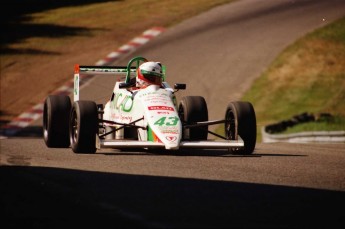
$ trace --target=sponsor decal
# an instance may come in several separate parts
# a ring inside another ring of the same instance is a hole
[[[124,122],[132,122],[133,118],[132,116],[127,116],[120,114],[116,114],[112,113],[111,116],[112,119],[117,121]]]
[[[178,130],[174,129],[175,130],[171,130],[167,129],[168,130],[161,130],[161,133],[166,134],[177,134],[175,135],[179,134]]]
[[[77,95],[79,90],[79,86],[78,88],[79,84],[78,85],[79,80],[79,74],[75,74],[74,77],[74,83],[75,87],[74,90],[74,94]]]
[[[174,111],[174,108],[173,107],[165,106],[149,106],[148,109],[151,110],[163,110]]]
[[[170,113],[171,112],[163,111],[158,111],[157,114],[164,114],[169,115]]]
[[[144,99],[160,98],[163,96],[164,97],[168,97],[170,96],[166,93],[168,92],[162,91],[158,92],[144,92],[138,96],[140,97],[138,98],[147,97]]]
[[[175,142],[177,139],[177,137],[175,136],[166,136],[166,139],[171,142]]]
[[[123,93],[118,93],[114,95],[116,96],[115,97],[111,104],[111,108],[118,110],[120,109],[125,112],[130,112],[132,110],[133,104],[132,96],[126,95],[121,94]]]

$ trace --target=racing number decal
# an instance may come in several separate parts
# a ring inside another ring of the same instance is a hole
[[[167,118],[170,120],[164,124],[168,125],[166,126],[173,126],[177,125],[177,124],[179,120],[179,118],[175,116],[176,117],[171,117]]]
[[[177,124],[179,120],[179,118],[175,116],[176,117],[168,117],[168,119],[166,122],[167,117],[163,117],[157,120],[154,124],[155,125],[163,126],[165,124],[167,126],[173,126],[177,125]]]

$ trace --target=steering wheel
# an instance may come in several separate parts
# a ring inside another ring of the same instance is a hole
[[[130,76],[131,72],[130,72],[132,64],[136,62],[136,69],[138,69],[140,64],[140,61],[146,62],[149,61],[145,58],[140,56],[136,57],[135,57],[130,60],[127,65],[127,72],[125,82],[126,84],[130,83]]]

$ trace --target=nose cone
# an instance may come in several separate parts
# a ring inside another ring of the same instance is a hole
[[[165,138],[165,141],[163,141],[165,145],[165,148],[168,150],[177,150],[179,149],[179,145],[180,139],[178,139],[178,136],[174,135],[169,136],[168,134]]]

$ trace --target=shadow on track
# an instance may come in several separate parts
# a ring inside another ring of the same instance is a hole
[[[200,149],[168,150],[163,149],[147,150],[140,148],[136,148],[138,149],[126,149],[113,151],[113,152],[108,149],[106,149],[102,151],[97,151],[97,154],[101,154],[109,156],[112,155],[142,155],[142,156],[146,155],[150,156],[155,155],[160,156],[164,155],[165,156],[175,156],[173,157],[179,156],[188,157],[192,156],[203,157],[260,157],[260,155],[253,154],[251,155],[239,155],[233,154],[229,151],[228,150]]]
[[[60,228],[64,226],[104,226],[108,224],[117,227],[164,228],[168,227],[177,228],[188,228],[192,227],[203,228],[232,227],[253,228],[266,227],[308,227],[339,228],[345,226],[345,219],[341,210],[345,204],[345,192],[270,185],[177,178],[95,172],[41,167],[9,166],[0,166],[1,187],[0,192],[1,197],[2,225],[13,227]]]
[[[31,14],[62,7],[75,6],[79,6],[96,3],[108,2],[111,0],[58,0],[60,1],[52,0],[27,0],[23,1],[19,0],[3,0],[2,5],[2,20],[1,25],[4,36],[1,37],[1,47],[0,49],[2,54],[38,54],[57,55],[60,53],[52,52],[48,52],[37,49],[18,49],[8,46],[11,44],[20,43],[27,39],[34,37],[53,37],[82,36],[88,35],[92,32],[87,28],[71,26],[61,26],[54,24],[43,24],[33,23],[30,14]]]

